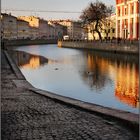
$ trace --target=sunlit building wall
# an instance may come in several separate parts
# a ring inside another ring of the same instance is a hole
[[[11,40],[16,39],[17,39],[17,18],[13,16],[10,14],[1,13],[1,21],[2,27],[1,25],[2,30],[1,28],[2,34],[2,38],[5,39]]]
[[[19,16],[18,19],[21,19],[30,23],[28,24],[32,27],[39,27],[39,18],[34,16]]]
[[[117,39],[119,36],[119,38],[128,39],[137,39],[138,41],[139,37],[139,0],[116,0],[116,35]]]
[[[46,38],[51,38],[52,36],[50,32],[50,27],[47,20],[42,19],[38,17],[32,16],[19,16],[18,18],[23,20],[29,22],[29,24],[31,27],[32,32],[33,30],[31,38],[35,38],[34,37],[38,38],[42,39],[40,38],[48,39]],[[35,33],[35,31],[38,31],[38,34]],[[35,29],[38,28],[38,30]],[[38,35],[37,37],[35,36]],[[34,32],[34,36],[33,34]]]
[[[105,20],[105,24],[102,24],[102,30],[100,30],[100,32],[103,40],[104,39],[111,39],[116,38],[116,29],[115,31],[116,23],[116,14],[112,14],[112,15],[106,18]],[[95,29],[95,23],[93,22],[87,25],[88,33],[88,40],[99,40],[99,36],[97,32],[96,32],[92,30]]]

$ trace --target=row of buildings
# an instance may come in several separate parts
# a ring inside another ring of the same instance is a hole
[[[1,35],[2,39],[10,39],[8,40],[17,39],[29,39],[27,38],[33,39],[37,39],[35,38],[42,39],[40,38],[49,39],[56,39],[66,34],[67,34],[66,28],[65,27],[58,24],[49,24],[48,21],[45,20],[38,17],[32,16],[21,16],[17,17],[13,16],[10,14],[2,13],[1,16]]]
[[[68,20],[52,20],[48,21],[34,16],[22,16],[16,17],[10,14],[2,13],[1,16],[1,35],[2,39],[10,39],[8,40],[17,39],[57,39],[63,39],[61,38],[65,35],[70,35],[68,36],[72,39],[82,39],[82,38],[85,34],[85,29],[84,31],[81,25],[81,22]]]
[[[28,39],[26,38],[34,39],[38,38],[39,39],[43,38],[44,39],[62,39],[64,35],[68,35],[70,39],[79,39],[98,40],[99,38],[97,33],[92,30],[94,23],[85,26],[84,27],[80,21],[64,20],[52,20],[48,21],[34,16],[23,16],[15,17],[9,14],[1,14],[1,33],[2,39]],[[119,38],[133,40],[138,40],[139,38],[139,0],[116,0],[116,13],[107,18],[107,22],[106,25],[102,25],[102,31],[100,31],[102,36],[102,39],[108,39]]]

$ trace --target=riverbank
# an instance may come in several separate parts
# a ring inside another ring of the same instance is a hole
[[[78,137],[82,137],[79,139],[99,139],[97,138],[104,139],[138,139],[138,126],[139,124],[138,119],[138,115],[131,113],[125,112],[90,104],[69,98],[67,98],[45,91],[40,90],[33,87],[28,83],[11,58],[6,51],[2,56],[2,103],[2,138],[4,139],[8,138],[17,139],[38,139],[38,137],[46,139],[57,138],[62,140],[65,138],[78,139]],[[132,130],[135,132],[133,134]]]
[[[58,46],[61,47],[67,48],[82,49],[87,49],[99,51],[105,52],[120,53],[130,54],[134,54],[138,55],[139,54],[139,50],[138,41],[137,43],[133,43],[133,44],[127,42],[123,43],[107,42],[91,41],[90,42],[84,41],[58,41]]]

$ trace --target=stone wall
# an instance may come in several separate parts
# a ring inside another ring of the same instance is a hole
[[[139,47],[138,43],[134,43],[132,44],[127,42],[123,43],[113,43],[107,42],[93,41],[87,42],[89,41],[58,41],[58,46],[61,47],[71,48],[80,49],[90,49],[100,51],[104,51],[113,52],[117,53],[115,52],[126,53],[139,54]]]

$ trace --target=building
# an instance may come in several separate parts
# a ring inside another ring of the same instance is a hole
[[[82,26],[81,22],[76,21],[72,21],[68,19],[69,20],[53,20],[49,22],[56,23],[57,23],[64,26],[65,27],[66,27],[63,31],[65,32],[62,34],[67,35],[71,38],[69,39],[82,39],[85,34],[85,30]],[[67,31],[66,29],[67,27]]]
[[[11,40],[17,39],[17,18],[11,15],[12,14],[1,13],[1,27],[2,39],[6,39]]]
[[[34,16],[20,16],[17,18],[28,22],[30,23],[28,24],[32,27],[39,27],[39,18]]]
[[[39,30],[38,28],[39,34],[39,38],[42,38],[47,39],[47,38],[49,35],[49,28],[48,21],[47,21],[43,19],[39,18],[39,27],[38,25]]]
[[[113,40],[111,39],[116,38],[116,29],[115,31],[116,23],[116,14],[112,14],[112,15],[106,18],[104,23],[106,24],[102,24],[102,30],[99,30],[101,34],[103,40],[109,39]],[[95,30],[95,23],[93,22],[87,25],[88,33],[88,40],[99,40],[99,36],[97,32],[93,31],[94,28]]]
[[[39,37],[39,32],[37,27],[31,27],[30,25],[30,39],[33,39],[31,40],[36,39]]]
[[[49,24],[49,30],[48,39],[55,39],[55,27],[54,26]]]
[[[55,34],[54,35],[56,39],[62,39],[64,35],[67,35],[67,27],[58,23],[59,22],[53,21],[49,21],[49,24],[54,27],[55,30]]]
[[[57,38],[56,35],[55,30],[56,30],[54,25],[49,25],[51,24],[47,22],[49,21],[39,18],[40,17],[30,16],[20,16],[19,18],[28,22],[29,22],[30,27],[31,25],[31,29],[32,33],[31,34],[32,38],[36,38],[43,39],[41,38],[46,39],[53,39]],[[37,30],[38,32],[38,33],[36,32]]]
[[[18,29],[17,35],[17,39],[25,39],[30,38],[30,28],[29,23],[23,20],[17,19],[17,31]]]
[[[116,36],[117,38],[128,39],[132,40],[134,39],[138,40],[139,38],[139,0],[116,0]]]
[[[108,40],[112,39],[111,40],[115,38],[116,38],[116,28],[115,30],[116,26],[116,14],[113,13],[112,15],[107,18],[107,22],[106,25],[103,26],[104,30],[103,37],[103,39],[110,39]]]
[[[83,30],[81,22],[77,22],[73,21],[75,22],[71,22],[71,26],[68,27],[68,33],[70,37],[70,38],[75,39],[79,39],[79,40],[83,38],[84,30]]]

